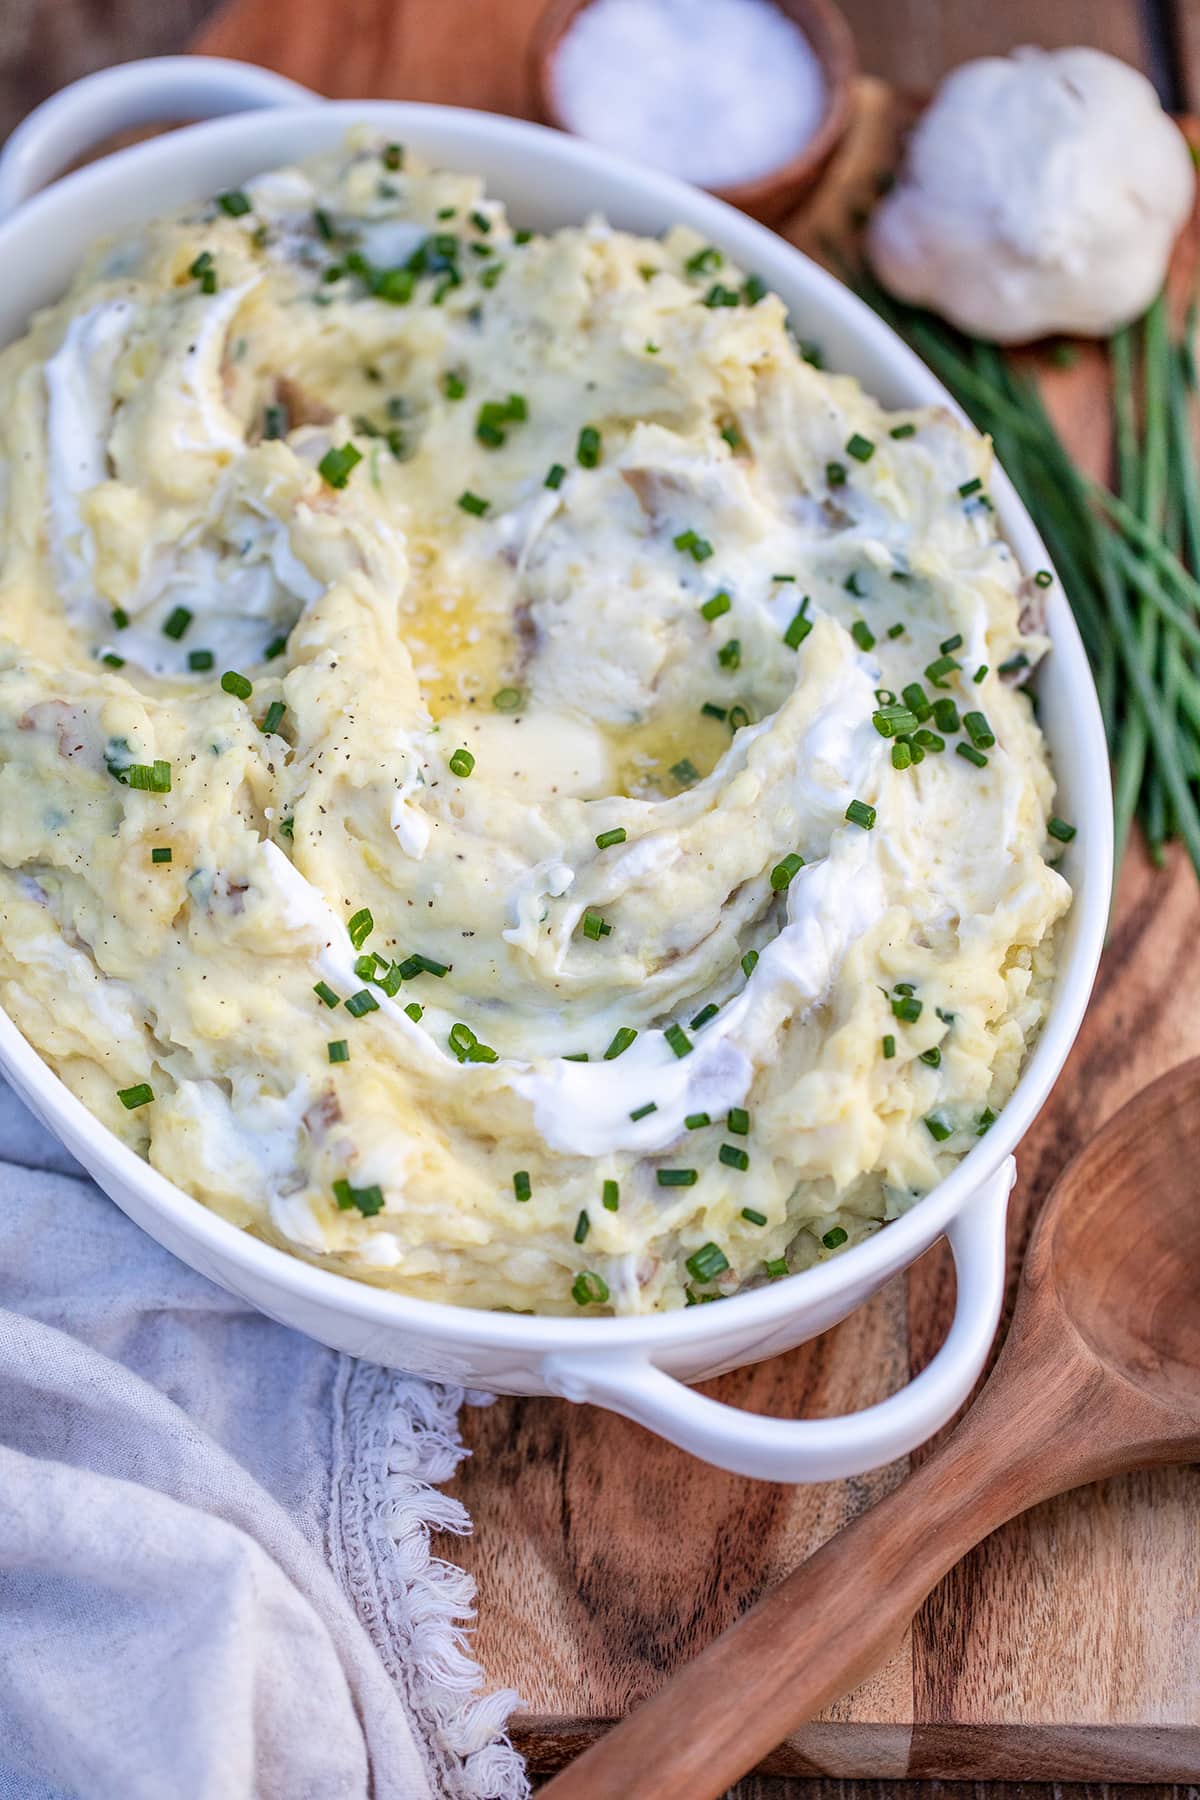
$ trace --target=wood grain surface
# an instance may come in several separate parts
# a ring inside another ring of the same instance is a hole
[[[1167,1786],[1200,1774],[1197,1619],[1199,1482],[1193,1471],[1118,1480],[1048,1505],[1007,1527],[939,1586],[892,1664],[777,1753],[764,1774],[739,1786],[741,1800],[894,1800],[899,1775],[927,1777],[904,1795],[938,1800],[1200,1800],[1200,1788]],[[464,1417],[474,1456],[457,1485],[476,1522],[475,1538],[446,1550],[476,1574],[481,1608],[477,1650],[494,1684],[516,1684],[527,1701],[515,1734],[537,1767],[553,1767],[895,1480],[898,1468],[823,1489],[779,1489],[712,1472],[615,1417],[548,1401],[504,1401]],[[123,56],[174,50],[205,19],[196,48],[265,62],[328,93],[427,98],[521,113],[529,105],[523,51],[542,0],[241,0],[219,12],[206,0],[6,0],[0,8],[0,130],[64,79]],[[1178,856],[1159,874],[1136,849],[1127,862],[1095,1002],[1068,1069],[1022,1151],[1009,1248],[1016,1269],[1034,1209],[1073,1149],[1147,1079],[1200,1048],[1200,966],[1192,953],[1200,922],[1194,879]],[[866,69],[921,91],[958,59],[1023,43],[1093,42],[1148,70],[1168,99],[1200,101],[1200,3],[1190,0],[843,0]],[[953,1306],[949,1259],[936,1249],[838,1330],[787,1357],[709,1384],[723,1399],[783,1415],[866,1406],[920,1368],[939,1343]],[[1048,371],[1051,402],[1080,459],[1101,468],[1108,452],[1105,400],[1091,356],[1071,370]],[[806,223],[809,244],[852,209],[857,178],[891,117],[872,88],[851,176]],[[1081,1784],[1030,1788],[1026,1778]]]

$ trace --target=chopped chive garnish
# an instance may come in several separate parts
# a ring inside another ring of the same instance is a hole
[[[331,1009],[337,1007],[340,1003],[340,996],[323,980],[314,985],[313,991],[324,1004]]]
[[[247,195],[242,190],[230,190],[217,196],[217,204],[231,217],[243,216],[251,211],[251,203]]]
[[[1060,842],[1067,843],[1071,842],[1077,834],[1077,828],[1056,816],[1052,815],[1048,820],[1047,825],[1048,834]]]
[[[657,1111],[657,1103],[651,1101],[628,1113],[631,1121],[636,1122],[652,1114]]]
[[[891,751],[891,760],[894,768],[901,771],[911,766],[913,762],[913,752],[909,742],[905,740],[900,740],[892,744]]]
[[[125,1089],[117,1090],[117,1098],[126,1110],[133,1110],[153,1101],[154,1095],[151,1086],[146,1083],[140,1083]]]
[[[945,739],[929,729],[923,727],[914,734],[914,745],[936,754],[943,752],[946,746]]]
[[[587,1238],[590,1227],[590,1221],[586,1210],[580,1210],[573,1236],[574,1242],[581,1245]]]
[[[950,654],[962,647],[963,641],[961,633],[953,635],[941,642],[939,647],[942,654]]]
[[[822,1243],[826,1249],[833,1250],[839,1247],[847,1241],[848,1233],[843,1227],[836,1226],[822,1236]]]
[[[364,988],[346,999],[345,1004],[347,1011],[356,1018],[378,1009],[380,1003],[370,991]]]
[[[576,1303],[582,1306],[606,1303],[609,1298],[609,1289],[603,1278],[594,1271],[582,1271],[575,1278],[571,1291]]]
[[[685,1031],[678,1023],[673,1023],[666,1027],[663,1034],[666,1042],[672,1050],[677,1058],[682,1058],[692,1052],[693,1046]]]
[[[722,616],[731,610],[732,602],[730,595],[723,590],[715,594],[698,608],[702,616],[710,622]]]
[[[452,370],[446,372],[442,378],[442,390],[447,400],[456,401],[465,396],[467,389],[466,380],[461,373]]]
[[[127,628],[130,622],[128,613],[123,608],[114,607],[111,612],[111,618],[114,629],[121,630]]]
[[[659,1168],[656,1173],[658,1185],[664,1187],[685,1187],[695,1185],[698,1179],[698,1172],[694,1169],[681,1168],[677,1169],[671,1169]]]
[[[382,160],[385,167],[390,171],[398,171],[403,167],[404,155],[404,147],[399,143],[393,142],[386,145],[382,153]]]
[[[987,756],[973,746],[960,741],[955,747],[955,752],[978,768],[986,767],[988,760]]]
[[[985,1135],[996,1120],[997,1115],[990,1107],[986,1107],[980,1115],[975,1130],[975,1135],[980,1136]]]
[[[453,752],[448,760],[449,769],[455,775],[464,779],[470,776],[475,766],[475,757],[469,750],[460,747]]]
[[[604,1060],[614,1060],[630,1047],[638,1035],[637,1029],[629,1027],[620,1027],[615,1033],[609,1045],[604,1053]]]
[[[903,688],[901,696],[904,702],[913,713],[919,722],[923,722],[932,716],[932,705],[920,684],[914,682]]]
[[[896,1048],[895,1037],[891,1034],[883,1035],[882,1042],[882,1054],[884,1059],[890,1059],[894,1058]]]
[[[684,1123],[686,1129],[693,1130],[705,1127],[711,1124],[711,1116],[706,1112],[699,1112],[686,1115]]]
[[[886,635],[890,639],[895,639],[904,634],[906,627],[903,622],[897,622],[888,628]]]
[[[752,1208],[742,1208],[740,1216],[748,1222],[761,1227],[767,1225],[767,1216]]]
[[[727,1121],[727,1128],[733,1135],[747,1135],[750,1127],[750,1117],[747,1109],[734,1107],[729,1110]]]
[[[812,629],[812,622],[805,615],[809,597],[805,597],[800,609],[796,612],[783,634],[783,641],[790,649],[797,650]]]
[[[750,724],[750,715],[747,709],[741,705],[735,705],[729,709],[728,720],[731,731],[735,732]]]
[[[673,546],[678,550],[689,553],[697,564],[706,560],[713,555],[713,545],[702,537],[693,529],[689,528],[673,538]]]
[[[742,295],[745,302],[748,306],[755,304],[765,296],[769,290],[763,278],[756,274],[751,274],[743,284]]]
[[[908,994],[899,994],[891,1000],[891,1005],[894,1016],[902,1022],[915,1023],[919,1018],[923,1009],[923,1002]]]
[[[459,508],[476,517],[482,517],[488,510],[490,502],[478,496],[469,490],[464,490],[456,502]]]
[[[735,638],[727,641],[717,653],[717,661],[721,667],[731,672],[737,670],[740,666],[741,647],[740,640]]]
[[[406,1015],[414,1022],[419,1022],[423,1015],[424,1009],[421,1004],[414,1001],[407,1004],[403,1009]]]
[[[722,1164],[744,1172],[748,1169],[750,1160],[747,1152],[739,1147],[728,1144],[722,1144],[719,1150],[719,1160]]]
[[[689,758],[684,757],[672,765],[669,772],[681,787],[688,787],[694,784],[700,778],[698,770]]]
[[[560,463],[554,462],[548,471],[544,481],[544,486],[551,489],[558,489],[562,484],[567,472],[565,466]]]
[[[158,793],[165,793],[171,791],[171,766],[168,762],[156,759],[152,764],[131,763],[117,775],[118,780],[135,790]]]
[[[349,936],[355,949],[359,951],[374,929],[373,915],[368,908],[361,908],[352,915],[347,926]]]
[[[972,742],[977,749],[987,749],[993,746],[996,740],[985,715],[979,711],[970,711],[963,717],[963,725]]]
[[[889,435],[894,439],[905,439],[914,435],[916,431],[916,424],[907,422],[890,429]]]
[[[707,245],[687,259],[684,266],[687,273],[693,275],[699,275],[711,272],[721,267],[723,263],[723,255],[715,246]]]
[[[826,465],[825,473],[827,482],[830,487],[839,487],[846,484],[847,477],[847,471],[844,465],[837,461],[828,461]]]
[[[976,669],[972,677],[973,683],[977,685],[982,684],[988,673],[988,665],[983,664]]]
[[[855,620],[850,628],[851,636],[862,651],[868,651],[875,645],[876,637],[864,620]]]
[[[941,1052],[939,1047],[935,1046],[919,1054],[919,1061],[933,1068],[938,1068],[941,1064]]]
[[[151,864],[167,865],[172,863],[173,855],[171,847],[154,847],[151,851]]]
[[[512,1182],[515,1197],[517,1201],[524,1202],[529,1200],[531,1196],[531,1182],[529,1173],[525,1170],[513,1173]]]
[[[327,485],[335,489],[344,489],[353,470],[362,459],[362,454],[351,442],[338,447],[331,447],[322,457],[317,466],[318,472]]]
[[[718,1014],[719,1008],[717,1004],[710,1002],[699,1011],[690,1021],[690,1029],[699,1030]]]
[[[747,978],[751,976],[759,960],[759,954],[757,950],[751,949],[744,953],[741,959],[741,967]]]
[[[848,455],[861,463],[866,463],[874,455],[876,446],[873,442],[858,433],[854,433],[846,443],[845,450]]]
[[[916,715],[906,706],[897,703],[882,706],[872,714],[872,722],[878,734],[886,738],[901,736],[915,730],[918,723]]]
[[[1042,588],[1048,588],[1052,583],[1053,577],[1050,571],[1044,569],[1039,571],[1034,575],[1034,580],[1037,585]]]
[[[849,804],[846,810],[845,817],[848,822],[867,830],[873,829],[876,819],[876,808],[855,798]]]
[[[372,978],[385,994],[392,998],[398,993],[403,979],[399,963],[394,962],[389,965],[384,965],[383,973],[376,973]],[[380,963],[382,959],[375,957],[376,964]]]
[[[235,671],[226,671],[221,678],[220,686],[223,691],[244,701],[250,698],[253,692],[252,683],[243,675]]]
[[[442,979],[449,971],[449,965],[445,965],[419,952],[405,959],[401,966],[403,979],[408,980],[420,973],[427,973]]]
[[[264,734],[276,733],[286,711],[286,704],[280,700],[275,700],[269,706],[262,722],[261,728]]]
[[[374,1216],[384,1208],[384,1198],[381,1187],[376,1183],[357,1189],[344,1177],[332,1183],[332,1190],[339,1210],[357,1209],[364,1217]]]
[[[597,847],[602,849],[614,846],[625,842],[627,838],[626,827],[616,827],[596,835],[595,842]]]
[[[712,1242],[707,1242],[685,1260],[685,1267],[690,1275],[699,1282],[709,1282],[729,1269],[728,1259],[718,1245]]]
[[[121,668],[125,666],[126,659],[113,652],[105,652],[100,659],[105,666],[115,669]]]
[[[952,698],[947,696],[937,698],[933,705],[933,718],[940,733],[952,734],[960,729],[960,720],[957,706]]]
[[[601,434],[595,426],[585,426],[580,430],[577,442],[576,455],[578,463],[584,468],[593,469],[599,464],[601,452]]]
[[[335,1040],[327,1043],[327,1052],[329,1064],[339,1064],[348,1062],[350,1058],[348,1040]]]
[[[521,690],[515,687],[506,687],[499,690],[494,694],[492,703],[495,709],[502,712],[509,712],[517,710],[521,706],[523,697]]]
[[[619,1210],[619,1183],[613,1179],[605,1179],[602,1186],[602,1205],[604,1209],[613,1212]]]
[[[287,644],[287,637],[280,635],[270,641],[263,650],[263,659],[268,661],[276,658],[286,650]]]
[[[857,598],[862,598],[866,597],[865,591],[860,585],[857,571],[853,571],[846,579],[843,584],[843,589]]]
[[[981,491],[983,484],[981,478],[976,477],[959,485],[957,491],[960,496],[965,499]]]
[[[925,1116],[924,1122],[932,1137],[939,1142],[944,1141],[951,1136],[953,1127],[939,1111]]]
[[[777,1279],[787,1276],[789,1272],[788,1265],[785,1257],[764,1262],[764,1268],[767,1275],[770,1279]]]
[[[739,304],[740,297],[737,291],[719,283],[713,283],[703,297],[703,305],[709,308],[735,306]]]
[[[587,908],[584,913],[582,927],[585,937],[593,941],[598,941],[602,938],[612,933],[612,927],[599,912],[592,908]]]
[[[789,853],[772,868],[770,875],[770,884],[773,891],[780,892],[787,888],[796,875],[804,865],[804,859],[798,853]]]
[[[265,441],[275,441],[283,439],[287,433],[289,421],[286,407],[275,402],[264,407],[262,436]]]
[[[947,684],[945,678],[960,669],[961,665],[951,656],[944,655],[927,666],[924,671],[925,676],[934,686],[943,687]]]
[[[178,606],[173,609],[164,622],[162,628],[163,634],[177,641],[183,637],[193,617],[192,611],[182,606]]]

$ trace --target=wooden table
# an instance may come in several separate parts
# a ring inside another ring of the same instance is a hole
[[[1042,1508],[1002,1532],[939,1587],[890,1666],[771,1764],[789,1775],[744,1782],[739,1800],[878,1800],[901,1793],[909,1800],[1026,1800],[1044,1787],[895,1781],[895,1773],[1152,1777],[1155,1743],[1172,1739],[1172,1715],[1194,1704],[1198,1661],[1186,1614],[1198,1584],[1197,1477],[1184,1471],[1114,1482]],[[716,1474],[614,1417],[550,1402],[505,1401],[465,1419],[475,1456],[457,1485],[478,1523],[475,1539],[448,1552],[473,1568],[481,1594],[478,1652],[493,1678],[520,1686],[529,1704],[519,1734],[537,1763],[553,1764],[576,1737],[624,1708],[897,1476],[895,1468],[843,1485],[790,1491]],[[543,0],[360,0],[288,7],[255,0],[214,16],[204,0],[11,0],[0,28],[0,130],[35,99],[83,69],[126,56],[180,48],[203,22],[202,48],[260,60],[330,93],[382,93],[526,111],[523,43]],[[1193,950],[1200,914],[1193,877],[1178,857],[1157,874],[1138,851],[1129,860],[1094,1006],[1068,1069],[1022,1153],[1009,1250],[1016,1269],[1034,1207],[1071,1151],[1113,1109],[1162,1068],[1200,1050],[1200,979]],[[1169,102],[1200,105],[1200,4],[1145,0],[843,0],[866,67],[903,86],[924,90],[953,62],[1020,42],[1097,44],[1148,70]],[[951,1303],[946,1256],[936,1250],[836,1332],[788,1357],[711,1383],[710,1392],[764,1410],[838,1410],[870,1403],[924,1363],[942,1337]],[[1102,400],[1088,361],[1053,377],[1051,398],[1079,454],[1098,468],[1107,454]],[[1103,1685],[1109,1709],[1144,1723],[1104,1738],[1093,1719],[1073,1729],[1083,1697]],[[1050,1761],[1021,1709],[1030,1692],[1062,1700]],[[1200,1797],[1197,1788],[1058,1786],[1061,1799],[1120,1795]],[[852,1770],[856,1779],[802,1779],[811,1768]]]

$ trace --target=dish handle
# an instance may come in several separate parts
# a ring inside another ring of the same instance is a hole
[[[543,1373],[551,1390],[567,1399],[597,1403],[637,1422],[707,1462],[735,1473],[766,1480],[802,1483],[843,1479],[864,1473],[910,1452],[940,1428],[967,1398],[983,1366],[998,1323],[1005,1287],[1005,1225],[1007,1202],[1017,1172],[1011,1156],[945,1228],[955,1262],[957,1290],[955,1314],[949,1332],[934,1358],[910,1383],[884,1400],[855,1414],[831,1418],[784,1420],[752,1414],[699,1394],[636,1352],[612,1361],[573,1351],[546,1358]]]
[[[196,121],[269,106],[296,104],[314,99],[312,91],[278,74],[256,66],[232,60],[191,56],[150,58],[101,70],[71,83],[37,106],[15,129],[0,152],[0,218],[5,217],[111,135],[139,126]]]

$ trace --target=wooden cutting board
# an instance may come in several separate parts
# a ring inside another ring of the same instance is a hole
[[[1181,1470],[1112,1481],[1042,1507],[998,1533],[938,1587],[898,1654],[880,1674],[782,1746],[763,1768],[781,1774],[1037,1779],[1184,1780],[1200,1775],[1200,1477]],[[543,1400],[505,1400],[463,1416],[473,1456],[454,1486],[475,1520],[475,1535],[446,1552],[473,1572],[480,1592],[476,1649],[492,1684],[515,1686],[525,1699],[512,1733],[537,1770],[557,1767],[709,1640],[748,1603],[903,1476],[904,1463],[848,1483],[796,1489],[750,1482],[709,1469],[629,1423],[594,1409]],[[1095,1000],[1074,1054],[1041,1118],[1021,1148],[1009,1237],[1012,1272],[1018,1267],[1032,1215],[1068,1156],[1108,1115],[1155,1075],[1200,1050],[1200,898],[1191,869],[1177,852],[1156,872],[1138,844],[1129,854]],[[240,0],[213,22],[195,48],[264,62],[330,95],[422,98],[521,113],[528,106],[523,47],[542,0],[358,1],[352,6],[281,7],[275,0]],[[733,1404],[784,1416],[853,1410],[883,1397],[921,1368],[940,1342],[953,1308],[953,1269],[941,1245],[833,1333],[786,1356],[711,1382],[706,1390]],[[850,140],[813,205],[786,233],[817,254],[850,232],[912,109],[880,83],[864,80]],[[1070,369],[1042,362],[1047,400],[1080,461],[1098,474],[1108,467],[1107,397],[1100,354],[1086,349]]]

